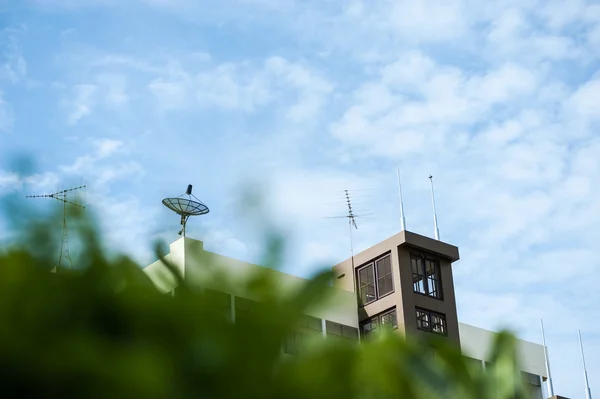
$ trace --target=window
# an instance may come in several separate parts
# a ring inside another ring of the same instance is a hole
[[[358,329],[352,327],[329,321],[326,321],[326,330],[327,338],[342,339],[356,341],[358,341]]]
[[[439,313],[423,309],[417,308],[416,310],[417,328],[421,330],[431,332],[442,335],[447,335],[446,318],[444,314]]]
[[[421,255],[411,254],[412,279],[413,283],[413,291],[416,293],[423,294],[433,298],[442,299],[441,275],[439,263],[438,261]]]
[[[358,269],[358,285],[361,304],[365,305],[374,301],[394,291],[391,263],[391,257],[389,254]]]
[[[398,327],[397,320],[396,308],[393,308],[382,313],[378,315],[372,317],[361,323],[361,331],[363,336],[365,337],[372,332],[376,330],[380,327],[395,329],[399,328]]]
[[[317,336],[322,337],[322,326],[321,319],[305,315],[301,317],[301,318],[296,329],[287,336],[283,344],[283,351],[288,354],[295,355],[301,352],[306,346],[306,345],[311,338]]]
[[[210,289],[203,289],[203,297],[208,300],[211,306],[217,309],[225,311],[230,315],[231,303],[231,298],[229,294],[222,292]]]
[[[304,336],[301,332],[293,331],[286,339],[284,342],[283,349],[284,353],[292,355],[296,355],[301,352],[304,346]]]
[[[252,321],[255,317],[260,308],[259,303],[248,299],[239,297],[235,297],[235,320],[237,324],[242,324],[246,325]]]
[[[299,325],[300,328],[309,330],[313,331],[317,331],[321,332],[322,330],[322,326],[321,319],[306,315],[301,318]]]

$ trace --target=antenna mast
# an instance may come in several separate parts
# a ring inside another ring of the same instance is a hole
[[[347,215],[349,223],[350,242],[351,256],[352,278],[354,291],[356,292],[357,286],[356,288],[355,275],[356,271],[355,270],[353,244],[352,225],[357,229],[357,225],[355,220],[355,216],[352,207],[350,197],[348,190],[345,190],[346,201],[348,208],[348,215]]]
[[[549,392],[549,396],[552,397],[554,396],[554,390],[551,376],[549,360],[548,352],[546,344],[543,324],[543,320],[541,319],[540,318],[541,329],[544,348],[546,370],[548,377],[547,383]]]
[[[429,177],[431,185],[432,204],[433,208],[434,220],[434,229],[435,239],[439,241],[440,239],[439,235],[439,231],[436,212],[435,201],[433,183],[433,177],[431,174]]]
[[[66,217],[67,213],[66,209],[68,204],[85,209],[85,206],[69,200],[67,198],[67,193],[75,191],[87,187],[83,185],[73,188],[59,191],[51,194],[26,196],[26,198],[52,198],[62,202],[63,204],[63,221],[61,239],[61,248],[58,263],[54,270],[56,270],[62,265],[63,257],[68,263],[68,267],[72,269],[72,261],[69,253],[68,242],[68,231]]]
[[[398,167],[397,172],[398,185],[399,193],[400,207],[401,227],[401,231],[407,230],[406,229],[406,224],[404,211],[403,206],[403,200],[401,184],[400,170]]]
[[[591,390],[589,386],[589,384],[586,366],[581,335],[580,330],[578,330],[580,348],[581,352],[583,366],[584,372],[584,379],[586,390],[586,399],[592,399]]]

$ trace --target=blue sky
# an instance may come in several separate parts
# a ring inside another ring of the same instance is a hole
[[[576,399],[584,396],[576,329],[582,328],[592,389],[600,389],[599,261],[595,253],[600,236],[600,179],[600,4],[582,1],[507,0],[488,2],[461,0],[402,1],[331,1],[258,0],[218,1],[166,0],[8,0],[0,4],[0,195],[29,194],[87,183],[87,207],[99,215],[109,243],[130,253],[143,264],[153,259],[149,244],[154,238],[177,239],[178,219],[159,203],[163,197],[182,195],[188,183],[194,184],[194,194],[209,205],[212,213],[190,221],[188,235],[205,241],[207,249],[249,261],[259,260],[258,221],[240,213],[239,194],[247,186],[263,190],[266,214],[291,237],[286,270],[304,276],[319,266],[335,264],[350,254],[346,221],[323,218],[344,213],[343,189],[370,189],[355,192],[356,207],[375,215],[359,221],[354,243],[359,251],[399,231],[399,219],[395,167],[401,168],[408,230],[433,235],[428,175],[434,174],[441,238],[460,247],[461,259],[454,267],[460,321],[491,329],[510,326],[524,338],[540,343],[539,318],[544,318],[557,393]],[[35,155],[37,173],[20,176],[8,160],[15,150]],[[0,219],[0,239],[10,239],[9,225]]]

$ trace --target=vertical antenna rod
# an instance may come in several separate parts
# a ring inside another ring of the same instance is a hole
[[[542,337],[543,341],[545,358],[545,363],[547,375],[548,376],[547,385],[548,389],[549,397],[553,397],[554,395],[554,390],[552,381],[549,361],[548,350],[546,344],[543,324],[543,320],[541,318],[540,320]]]
[[[403,200],[401,184],[400,170],[398,167],[397,172],[398,185],[399,193],[400,207],[401,227],[401,231],[407,230],[406,229],[406,224],[404,211],[403,206]]]
[[[592,399],[591,390],[589,386],[589,383],[587,373],[583,348],[582,340],[580,330],[578,330],[580,348],[581,352],[583,366],[584,372],[584,379],[586,390],[586,399]]]
[[[431,174],[429,177],[431,185],[432,204],[433,208],[434,224],[434,230],[435,238],[436,240],[440,240],[439,233],[436,211],[435,202],[434,192],[433,181],[433,177]]]
[[[350,197],[348,190],[345,190],[346,201],[347,203],[348,209],[349,231],[350,235],[351,259],[352,275],[353,289],[355,293],[357,289],[355,278],[355,270],[354,255],[353,246],[352,225],[357,229],[357,225],[355,220],[355,216],[352,207]]]

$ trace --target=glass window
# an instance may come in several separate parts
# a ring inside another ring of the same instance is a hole
[[[433,259],[422,256],[421,255],[411,254],[412,279],[413,283],[413,292],[423,294],[438,299],[442,299],[441,273],[438,260]]]
[[[321,319],[310,316],[303,316],[301,319],[300,326],[309,330],[322,331],[322,326]]]
[[[358,341],[358,329],[353,327],[344,325],[330,321],[326,321],[326,332],[328,338],[337,338],[346,339],[354,341]]]
[[[395,308],[394,310],[388,312],[381,315],[380,318],[380,322],[382,326],[388,327],[388,326],[393,329],[394,329],[398,328],[396,312]]]
[[[367,304],[375,300],[376,296],[374,274],[374,269],[372,264],[359,270],[358,274],[359,276],[359,285],[360,297],[362,304]]]
[[[378,290],[378,296],[381,297],[390,293],[393,291],[392,273],[391,266],[391,256],[387,256],[383,258],[376,261],[377,282]]]
[[[221,309],[229,311],[231,307],[231,299],[229,294],[215,290],[209,289],[204,289],[203,294],[210,302],[211,306]]]
[[[424,278],[421,265],[421,258],[414,255],[411,256],[412,268],[412,274],[413,288],[414,292],[419,293],[425,294],[426,293],[425,289]]]
[[[417,328],[423,330],[429,331],[430,329],[429,324],[430,326],[429,319],[429,314],[426,312],[419,310],[416,311],[417,319]]]
[[[376,300],[394,291],[392,270],[391,263],[391,257],[389,254],[381,258],[358,269],[358,285],[360,300],[363,306]]]
[[[382,313],[372,317],[366,320],[361,323],[361,332],[364,337],[367,337],[371,333],[376,330],[380,327],[386,328],[397,329],[398,327],[397,319],[396,308],[393,308]]]
[[[239,297],[235,297],[235,321],[239,324],[249,322],[254,318],[258,309],[258,303],[254,301],[244,298]]]
[[[296,355],[303,350],[303,338],[304,338],[302,333],[297,331],[292,331],[294,332],[290,333],[284,342],[283,351],[288,354],[292,355]]]
[[[417,328],[426,331],[436,333],[436,334],[447,335],[446,318],[444,314],[439,313],[431,311],[425,309],[421,309],[417,308],[416,311],[417,324]]]
[[[353,327],[342,325],[342,337],[354,340],[358,340],[358,329],[357,329]]]
[[[432,332],[438,333],[441,334],[445,334],[446,332],[445,319],[446,318],[441,315],[436,314],[432,314],[431,316],[432,326]]]

